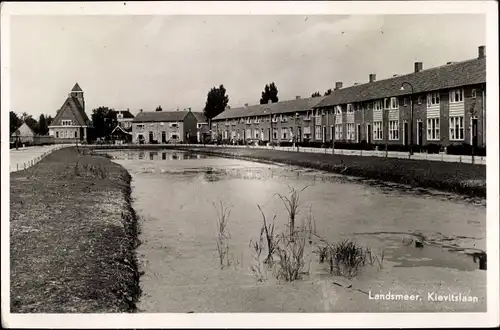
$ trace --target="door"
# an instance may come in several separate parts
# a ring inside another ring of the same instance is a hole
[[[370,144],[372,143],[372,126],[373,125],[369,124],[367,126],[367,143]]]
[[[297,130],[297,134],[298,142],[302,142],[302,128],[299,126]]]
[[[409,142],[409,126],[408,122],[405,122],[404,125],[403,130],[404,130],[403,134],[404,140],[404,145],[407,146],[408,146]]]
[[[149,143],[153,143],[153,133],[151,130],[149,133]]]
[[[423,144],[423,123],[424,122],[420,121],[418,123],[418,144],[421,148]]]
[[[167,142],[166,139],[166,132],[164,131],[162,131],[162,143],[166,143]]]
[[[478,145],[478,136],[477,132],[478,128],[478,119],[476,118],[472,118],[471,137],[471,145],[476,149]]]
[[[326,126],[323,126],[323,142],[326,142],[326,132],[327,134]]]
[[[361,139],[361,125],[359,124],[357,124],[356,142],[359,143],[360,143]]]

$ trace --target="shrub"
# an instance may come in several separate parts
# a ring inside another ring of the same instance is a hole
[[[356,243],[349,240],[345,240],[343,241],[329,246],[328,257],[330,268],[330,272],[333,274],[340,275],[349,278],[351,278],[357,275],[362,267],[366,264],[367,258],[367,254],[371,253],[369,249],[365,249]]]
[[[431,154],[435,154],[439,153],[442,149],[442,146],[438,144],[435,144],[431,143],[426,146],[427,153]]]
[[[293,142],[287,141],[283,141],[279,143],[280,146],[285,147],[291,147],[293,144]]]
[[[447,147],[447,154],[456,155],[471,155],[472,153],[472,145],[465,143],[464,143],[460,145],[451,145]],[[478,156],[486,156],[486,148],[482,147],[476,147],[474,150],[474,154]]]
[[[216,244],[217,252],[219,257],[220,267],[223,268],[227,264],[229,267],[229,260],[228,256],[229,252],[229,246],[228,242],[230,238],[230,236],[227,230],[227,225],[229,217],[231,213],[231,208],[224,206],[223,202],[219,200],[219,206],[215,202],[213,203],[215,210],[216,208],[217,216],[216,221],[218,234]]]

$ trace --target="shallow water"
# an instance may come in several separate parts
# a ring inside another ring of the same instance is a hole
[[[132,177],[134,207],[140,218],[142,244],[137,251],[145,274],[141,279],[143,294],[138,308],[146,312],[318,312],[333,311],[352,312],[361,311],[476,311],[484,309],[486,275],[467,253],[485,249],[486,210],[484,206],[391,190],[387,191],[350,180],[338,175],[296,167],[271,165],[231,159],[212,157],[170,150],[150,151],[126,150],[107,152],[129,171]],[[288,193],[289,186],[304,190],[300,196],[301,209],[297,222],[302,221],[312,212],[317,234],[331,243],[349,238],[371,249],[381,262],[383,267],[369,266],[345,288],[332,282],[345,280],[328,274],[327,265],[318,263],[318,256],[312,253],[316,240],[305,250],[309,274],[303,274],[303,279],[292,284],[276,281],[271,269],[261,268],[267,279],[259,283],[249,267],[256,265],[248,242],[258,239],[262,224],[258,204],[270,220],[276,214],[276,232],[286,230],[286,210],[277,193],[284,195]],[[431,303],[424,301],[375,302],[367,297],[368,290],[397,290],[409,293],[419,291],[423,297],[428,290],[465,291],[480,298],[480,303]],[[227,228],[231,236],[229,253],[232,265],[221,270],[216,249],[216,210],[213,204],[221,202],[232,209]],[[424,241],[424,248],[415,248],[415,240]]]

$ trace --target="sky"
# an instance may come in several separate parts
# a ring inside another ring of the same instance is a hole
[[[445,64],[450,61],[459,61],[477,57],[477,47],[486,43],[485,15],[440,15],[359,15],[207,16],[15,16],[11,16],[11,109],[17,113],[27,112],[36,118],[42,113],[54,116],[63,103],[74,84],[78,82],[85,94],[86,110],[89,117],[95,107],[104,106],[116,109],[128,109],[135,114],[141,109],[152,112],[160,104],[164,111],[191,107],[193,111],[202,111],[208,91],[214,86],[225,85],[231,108],[258,103],[265,84],[273,82],[278,86],[280,100],[293,99],[297,96],[308,97],[315,91],[322,93],[335,86],[335,81],[342,81],[344,86],[367,82],[370,73],[375,73],[378,80],[401,74],[412,72],[416,61],[423,62],[424,69]]]

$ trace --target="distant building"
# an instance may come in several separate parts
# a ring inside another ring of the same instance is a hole
[[[18,142],[22,144],[32,144],[34,141],[36,135],[32,128],[24,122],[11,136],[11,142],[15,142],[17,138]]]
[[[197,135],[197,119],[190,109],[182,111],[159,111],[145,112],[141,110],[132,121],[132,143],[146,143],[150,144],[163,143],[181,143],[195,140]]]
[[[79,141],[86,141],[88,136],[88,130],[90,125],[90,121],[85,111],[85,107],[84,94],[78,83],[76,83],[62,106],[50,125],[48,126],[49,130],[49,135],[55,137],[55,143],[73,143]]]
[[[128,110],[119,110],[116,115],[117,119],[117,125],[111,133],[111,137],[115,142],[115,144],[129,143],[132,142],[132,122],[135,116]]]
[[[204,115],[202,112],[193,112],[197,120],[197,142],[199,143],[203,143],[204,139],[208,137],[210,130],[210,129],[208,125],[208,120]]]

